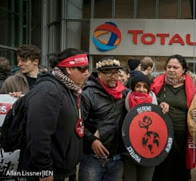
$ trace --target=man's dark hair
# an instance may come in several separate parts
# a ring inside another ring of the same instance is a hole
[[[66,49],[59,53],[55,56],[52,56],[49,60],[49,61],[51,68],[54,68],[58,63],[67,58],[78,54],[84,54],[84,52],[80,50],[73,48],[70,48]],[[61,68],[59,69],[63,69],[65,68]]]
[[[3,57],[0,57],[0,72],[7,76],[9,76],[11,73],[11,66],[10,62],[7,58]]]
[[[41,57],[41,50],[37,47],[33,45],[24,44],[19,48],[17,50],[17,55],[22,59],[28,59],[28,57],[31,61],[35,61],[33,60],[38,59],[40,63]]]

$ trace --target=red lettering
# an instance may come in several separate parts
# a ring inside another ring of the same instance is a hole
[[[179,44],[184,45],[185,44],[182,38],[179,34],[175,34],[171,39],[169,42],[169,45],[172,45],[174,43],[181,43]]]
[[[158,37],[160,37],[160,43],[161,45],[165,45],[165,38],[170,36],[168,35],[170,34],[163,33],[159,33],[155,35]]]
[[[137,44],[137,36],[138,34],[142,34],[143,32],[143,30],[128,30],[128,33],[133,34],[133,43],[136,44]]]
[[[192,35],[188,34],[186,36],[186,43],[189,45],[196,45],[196,42],[191,42],[190,37]]]
[[[150,33],[147,33],[143,34],[141,38],[141,42],[147,45],[151,45],[155,43],[156,38],[154,34]],[[152,39],[149,41],[147,41],[146,38],[149,37]]]

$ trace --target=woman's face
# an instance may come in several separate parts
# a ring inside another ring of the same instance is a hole
[[[121,81],[123,85],[126,85],[127,82],[130,75],[131,74],[126,74],[126,72],[122,70],[119,70],[120,74],[119,75],[119,81]]]
[[[135,92],[140,93],[146,93],[147,95],[148,91],[147,84],[144,82],[137,82],[135,85],[134,90]]]
[[[174,59],[170,59],[167,65],[166,66],[166,73],[169,78],[174,79],[178,79],[182,76],[185,71],[179,61],[175,58]]]

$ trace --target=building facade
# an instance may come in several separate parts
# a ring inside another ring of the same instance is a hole
[[[48,67],[48,60],[52,55],[70,47],[81,49],[89,54],[91,69],[92,71],[95,67],[95,63],[102,57],[110,54],[108,50],[108,53],[90,54],[90,45],[92,40],[91,31],[91,23],[93,19],[108,19],[112,21],[116,19],[142,20],[146,20],[147,23],[152,20],[184,20],[181,22],[188,20],[195,20],[195,0],[124,0],[0,0],[0,7],[0,56],[4,56],[11,60],[13,65],[17,65],[16,58],[16,50],[20,45],[25,43],[29,44],[33,44],[39,47],[42,51],[42,64]],[[115,57],[121,61],[124,66],[127,66],[127,62],[129,58],[134,57],[141,59],[145,56],[150,56],[155,60],[156,64],[155,71],[159,72],[163,71],[167,56],[158,54],[154,55],[146,53],[145,55],[134,54],[134,52],[131,52],[126,55],[114,54]],[[195,45],[192,45],[193,50],[191,55],[186,57],[187,60],[192,71],[195,72]],[[113,50],[114,53],[117,50]],[[193,37],[193,42],[195,42]]]

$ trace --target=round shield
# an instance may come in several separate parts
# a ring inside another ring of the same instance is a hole
[[[132,109],[127,114],[124,120],[122,128],[122,137],[126,148],[130,156],[140,165],[149,167],[158,165],[166,158],[171,149],[173,141],[173,127],[172,122],[170,118],[167,114],[163,114],[160,106],[152,104],[145,103],[137,106]]]

